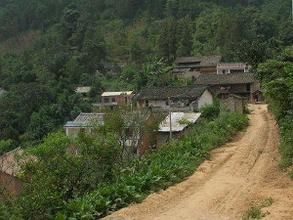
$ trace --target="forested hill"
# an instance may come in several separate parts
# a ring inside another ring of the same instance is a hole
[[[243,40],[256,40],[274,43],[279,40],[288,43],[288,29],[290,25],[291,2],[286,0],[180,0],[59,0],[2,0],[0,12],[0,41],[4,41],[12,37],[23,35],[32,30],[38,30],[46,34],[41,41],[41,46],[56,46],[50,50],[68,52],[67,50],[80,52],[90,48],[85,48],[86,41],[95,41],[103,50],[96,54],[98,61],[106,56],[110,59],[126,61],[143,61],[142,56],[152,54],[164,56],[171,60],[180,55],[221,53],[228,59],[241,59],[238,54],[236,58],[233,49],[249,46],[244,44]]]
[[[123,0],[0,0],[0,87],[8,91],[7,95],[1,98],[0,107],[0,139],[11,139],[19,141],[39,140],[50,131],[76,116],[81,111],[89,111],[90,105],[73,92],[76,85],[88,85],[93,87],[92,96],[104,89],[137,89],[147,86],[162,86],[176,83],[165,74],[173,60],[179,56],[221,54],[226,61],[245,61],[255,66],[268,58],[274,57],[282,48],[293,43],[293,29],[291,21],[291,0]]]

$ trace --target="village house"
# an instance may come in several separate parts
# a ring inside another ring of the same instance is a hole
[[[221,62],[222,58],[221,56],[205,56],[201,57],[181,57],[177,58],[175,62],[175,66],[173,70],[173,75],[178,78],[183,78],[193,80],[195,80],[199,75],[204,74],[204,75],[215,74],[217,71],[217,65]]]
[[[252,67],[247,64],[243,63],[219,63],[217,66],[217,74],[225,74],[242,73],[249,73]]]
[[[261,97],[255,97],[254,95],[256,91],[260,91],[260,83],[255,77],[253,73],[236,73],[232,74],[223,74],[217,75],[219,74],[211,75],[200,75],[195,82],[196,85],[202,85],[209,86],[213,92],[217,97],[222,99],[227,98],[230,94],[234,94],[245,98],[253,102],[255,98],[258,99]]]
[[[183,112],[197,111],[203,107],[207,105],[213,104],[213,95],[210,91],[206,86],[198,86],[194,85],[196,86],[176,87],[150,88],[146,88],[141,90],[134,98],[136,100],[138,108],[152,108],[155,112],[156,110],[163,111],[167,111],[171,109],[173,111],[185,111]]]
[[[116,92],[105,92],[101,94],[101,102],[99,103],[94,103],[93,106],[95,108],[101,109],[106,108],[114,109],[114,107],[121,106],[126,106],[131,104],[132,103],[132,99],[134,95],[134,92],[132,91],[120,91]]]
[[[75,138],[81,133],[91,133],[95,127],[104,125],[104,120],[105,114],[103,113],[80,113],[78,117],[73,121],[69,121],[65,124],[64,128],[67,136],[71,138]]]
[[[184,112],[172,112],[160,123],[157,138],[157,145],[158,147],[163,144],[167,143],[170,140],[171,136],[175,138],[179,138],[187,132],[189,127],[197,122],[201,115],[201,113],[197,113],[189,112],[188,113]],[[170,118],[171,115],[171,120]]]

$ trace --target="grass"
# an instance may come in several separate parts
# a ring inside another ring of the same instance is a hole
[[[280,131],[281,138],[280,151],[282,158],[282,159],[280,163],[280,167],[285,170],[287,170],[289,171],[289,175],[292,179],[293,177],[293,172],[292,168],[293,164],[293,139],[292,135],[293,131],[293,116],[287,116],[279,121]]]
[[[262,209],[271,206],[273,203],[273,199],[270,197],[263,201],[258,205],[250,207],[244,215],[243,214],[242,220],[257,220],[261,219],[270,213],[267,212],[263,213]]]

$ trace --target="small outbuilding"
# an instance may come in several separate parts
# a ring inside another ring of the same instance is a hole
[[[181,137],[187,131],[189,127],[197,122],[201,115],[201,113],[185,112],[172,112],[160,123],[157,138],[157,146],[159,146],[165,143],[169,140],[171,136],[175,138]]]
[[[80,133],[91,133],[92,131],[95,127],[104,125],[105,115],[104,113],[80,113],[80,115],[73,121],[68,121],[65,125],[64,127],[66,132],[66,135],[71,138],[76,138],[79,134]]]
[[[230,94],[227,98],[223,99],[220,99],[220,104],[225,108],[232,112],[238,112],[242,114],[244,113],[247,103],[247,101],[242,97],[234,94]]]

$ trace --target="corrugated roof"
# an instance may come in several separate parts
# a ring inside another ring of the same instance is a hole
[[[159,100],[165,100],[169,98],[182,98],[195,99],[202,95],[202,94],[207,88],[206,86],[192,85],[194,86],[178,87],[164,87],[146,88],[141,90],[135,97],[135,99],[140,99]]]
[[[196,121],[200,118],[201,114],[202,113],[193,113],[175,112],[171,112],[171,121],[172,131],[175,132],[179,132],[184,130],[188,125],[196,123]],[[159,132],[170,132],[170,115],[169,115],[160,123],[159,128]]]
[[[134,92],[132,91],[119,91],[117,92],[106,92],[102,93],[101,97],[102,95],[102,97],[115,96],[126,95],[130,95]]]
[[[105,113],[80,113],[80,115],[73,121],[69,121],[66,123],[64,127],[92,127],[96,125],[103,125],[104,123]]]
[[[84,87],[77,87],[75,91],[77,93],[84,94],[85,93],[89,93],[91,89],[91,87],[86,86]]]
[[[215,74],[211,75],[201,75],[196,79],[195,84],[206,85],[218,85],[237,84],[245,84],[250,83],[257,82],[257,79],[255,78],[253,73],[233,73],[235,74],[219,75]]]

